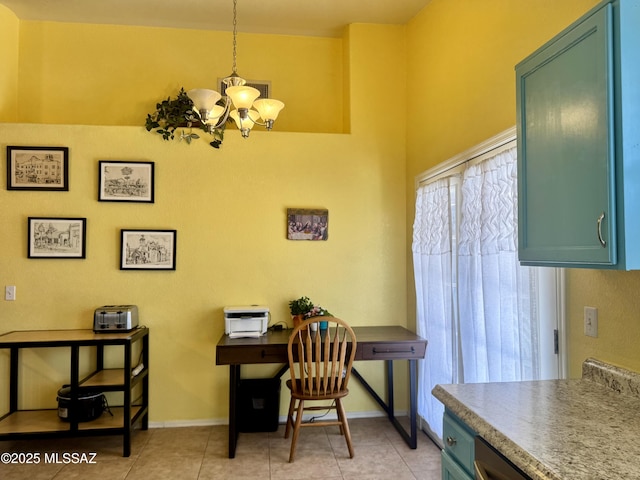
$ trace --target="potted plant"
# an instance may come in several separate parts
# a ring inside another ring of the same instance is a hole
[[[289,304],[290,312],[294,323],[294,327],[301,323],[304,319],[307,313],[311,312],[314,306],[310,299],[304,295],[298,299],[290,301]]]
[[[312,310],[309,313],[307,318],[311,317],[326,316],[333,316],[329,311],[320,306],[314,306]],[[326,330],[328,327],[328,322],[320,320],[317,324],[321,330]]]
[[[294,324],[294,328],[304,320],[312,317],[321,316],[332,316],[332,314],[320,306],[316,306],[308,297],[304,296],[298,299],[290,301],[289,305]],[[320,322],[320,328],[326,328],[327,322]]]

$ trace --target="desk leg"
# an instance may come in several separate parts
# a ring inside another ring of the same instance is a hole
[[[235,365],[230,365],[229,396],[229,458],[235,458],[235,454],[238,436],[237,425],[237,413],[236,409],[237,403],[237,390],[240,379],[240,364]]]
[[[417,449],[417,359],[409,359],[410,393],[410,417],[411,439],[410,447],[413,449]]]
[[[386,361],[387,391],[389,398],[389,405],[384,401],[366,381],[355,368],[352,368],[352,373],[355,377],[384,410],[387,414],[389,419],[399,433],[411,449],[417,449],[417,371],[416,367],[418,361],[414,359],[409,360],[410,376],[410,410],[409,414],[410,426],[410,435],[395,416],[393,406],[394,401],[393,396],[394,385],[393,378],[393,362],[390,360]]]
[[[390,420],[393,421],[395,408],[394,403],[394,390],[393,367],[393,360],[385,360],[386,371],[387,393],[387,412]]]
[[[11,347],[10,352],[10,405],[9,412],[14,413],[18,408],[18,363],[19,349],[16,347]]]

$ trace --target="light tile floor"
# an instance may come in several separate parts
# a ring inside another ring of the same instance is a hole
[[[40,453],[40,464],[9,465],[0,463],[0,480],[66,480],[81,479],[104,480],[162,480],[169,479],[192,480],[263,480],[323,479],[328,480],[437,480],[441,478],[440,450],[420,431],[417,450],[410,449],[385,417],[349,420],[355,452],[354,459],[349,459],[346,444],[337,427],[321,427],[302,430],[298,441],[295,463],[288,463],[290,439],[283,439],[284,426],[271,433],[240,433],[235,459],[229,459],[227,446],[228,436],[227,426],[212,426],[152,429],[145,431],[136,431],[133,436],[131,457],[122,457],[122,445],[120,436],[94,437],[75,439],[0,441],[0,452]],[[95,464],[64,464],[64,453],[88,454],[95,453]],[[44,462],[45,452],[50,458],[53,452],[59,452],[59,463]]]

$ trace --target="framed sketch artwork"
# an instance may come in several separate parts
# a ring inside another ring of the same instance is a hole
[[[82,259],[86,258],[86,218],[28,217],[28,258],[78,258]]]
[[[98,201],[126,202],[139,202],[154,203],[154,162],[146,162],[107,161],[99,161],[99,186]]]
[[[69,151],[67,147],[43,147],[21,146],[7,146],[7,190],[65,191],[69,191],[68,178],[68,155]]]
[[[176,230],[123,230],[121,232],[121,252],[120,257],[121,259],[120,270],[176,270]]]
[[[320,241],[328,239],[328,210],[324,209],[309,209],[287,208],[287,238],[290,240],[303,240]]]

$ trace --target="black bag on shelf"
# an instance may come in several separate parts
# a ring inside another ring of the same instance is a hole
[[[75,420],[79,422],[87,422],[99,418],[104,411],[109,411],[109,409],[105,395],[97,389],[89,387],[78,387],[78,398],[76,404],[76,411],[72,411],[71,402],[71,389],[69,385],[65,385],[57,392],[58,412],[59,418],[64,421],[70,421]]]

